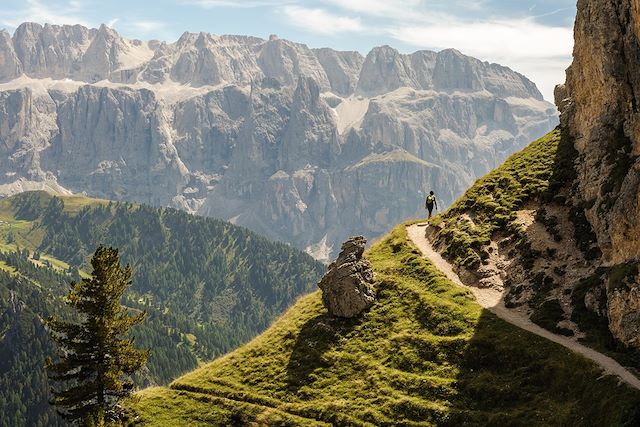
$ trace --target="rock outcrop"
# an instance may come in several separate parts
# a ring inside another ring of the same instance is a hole
[[[438,53],[423,51],[405,56],[389,46],[374,49],[366,58],[356,52],[314,49],[273,36],[267,40],[255,37],[186,33],[175,43],[147,42],[126,39],[104,25],[100,29],[25,23],[12,34],[0,32],[0,194],[12,194],[26,188],[58,188],[110,199],[139,201],[227,219],[278,240],[287,241],[327,262],[336,255],[342,236],[360,234],[372,239],[406,218],[422,215],[422,198],[428,189],[435,189],[444,207],[462,193],[476,178],[497,166],[506,157],[556,126],[557,113],[528,79],[506,68],[485,63],[451,50]]]
[[[585,211],[603,254],[603,263],[610,265],[637,263],[640,258],[640,9],[639,0],[579,0],[575,31],[574,62],[568,70],[566,84],[556,89],[556,102],[561,112],[562,127],[574,140],[579,156],[576,166],[578,174],[574,204]],[[638,315],[640,300],[637,279],[607,293],[607,306],[610,329],[617,339],[627,345],[640,348],[640,319]]]
[[[23,73],[22,64],[17,56],[9,33],[4,30],[0,30],[0,82],[8,81],[18,77]]]
[[[367,240],[362,236],[349,238],[342,246],[339,256],[329,267],[328,271],[318,285],[322,292],[322,302],[332,316],[345,318],[354,318],[370,308],[375,301],[375,294],[373,288],[374,279],[372,267],[369,261],[363,256]]]
[[[635,283],[633,287],[613,290],[608,295],[608,311],[609,329],[618,340],[629,347],[640,349],[640,289]]]
[[[640,73],[640,2],[633,0],[579,0],[575,32],[574,62],[567,72],[567,80],[564,88],[558,91],[563,127],[569,131],[580,154],[578,166],[579,199],[588,206],[588,218],[594,228],[605,257],[613,263],[621,263],[627,260],[640,258],[640,204],[638,199],[640,178]]]

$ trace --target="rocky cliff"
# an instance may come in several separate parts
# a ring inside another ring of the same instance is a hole
[[[268,40],[252,37],[185,33],[176,43],[129,41],[104,25],[97,29],[25,23],[12,34],[0,32],[0,109],[1,193],[8,194],[37,187],[88,193],[96,196],[174,206],[191,212],[224,218],[308,250],[319,259],[330,259],[345,235],[361,234],[372,238],[397,222],[420,213],[424,191],[434,189],[446,206],[478,176],[497,166],[506,156],[556,125],[556,110],[542,99],[534,84],[521,75],[499,65],[482,62],[452,50],[405,55],[387,46],[374,49],[364,58],[358,53],[311,48],[272,36]]]
[[[578,168],[579,198],[589,206],[588,217],[595,229],[600,247],[611,262],[618,263],[640,257],[640,234],[638,194],[640,179],[638,156],[640,152],[640,73],[640,1],[592,1],[580,0],[575,30],[574,62],[568,71],[566,85],[558,89],[558,101],[563,111],[563,125],[570,133],[581,156]]]
[[[618,340],[636,348],[640,347],[640,328],[637,315],[640,298],[638,291],[637,263],[640,256],[640,191],[640,120],[640,3],[636,0],[579,0],[575,30],[574,62],[567,72],[566,84],[557,88],[556,101],[562,112],[562,126],[573,139],[578,153],[576,189],[574,196],[574,203],[584,210],[602,251],[604,264],[611,267],[611,272],[599,288],[606,290],[606,308],[610,329]]]

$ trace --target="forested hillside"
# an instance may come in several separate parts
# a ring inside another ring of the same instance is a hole
[[[0,425],[55,425],[57,421],[47,403],[47,384],[43,364],[44,358],[52,352],[42,321],[51,313],[64,314],[65,308],[61,301],[70,280],[86,273],[89,258],[99,243],[118,247],[124,262],[131,264],[134,271],[133,285],[124,303],[135,310],[146,310],[149,314],[145,323],[134,330],[138,346],[153,349],[146,371],[138,379],[138,384],[163,383],[209,359],[224,353],[255,336],[299,296],[312,289],[324,267],[305,254],[280,243],[273,243],[244,229],[222,221],[200,218],[179,211],[76,197],[66,198],[53,197],[43,192],[26,193],[0,201],[0,294],[0,420]]]

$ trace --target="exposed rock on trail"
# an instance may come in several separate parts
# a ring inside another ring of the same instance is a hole
[[[347,318],[354,318],[372,306],[375,300],[375,294],[372,287],[373,281],[373,271],[370,262],[363,257],[366,241],[363,236],[349,238],[342,246],[341,251],[336,261],[329,266],[329,270],[318,285],[322,291],[322,302],[332,316]]]
[[[503,293],[494,289],[481,288],[463,283],[455,272],[452,265],[433,249],[425,234],[424,224],[410,226],[407,230],[408,236],[426,258],[430,260],[436,268],[446,275],[452,282],[471,291],[479,304],[507,322],[561,345],[576,353],[580,354],[596,363],[608,374],[617,376],[622,380],[636,389],[640,389],[640,380],[630,372],[613,359],[597,351],[583,345],[573,339],[553,333],[535,324],[520,312],[504,307]]]

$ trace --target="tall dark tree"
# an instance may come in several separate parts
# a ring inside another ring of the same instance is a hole
[[[131,285],[131,267],[121,267],[117,249],[101,246],[97,248],[91,261],[93,269],[92,277],[72,283],[66,301],[78,315],[78,322],[68,322],[53,318],[48,319],[52,337],[58,346],[57,355],[59,360],[55,363],[49,359],[47,365],[50,379],[60,384],[61,388],[52,390],[57,412],[67,420],[84,425],[104,425],[119,418],[118,401],[132,393],[133,387],[131,376],[145,364],[150,352],[134,348],[134,338],[127,336],[130,327],[143,321],[146,312],[131,315],[129,310],[120,303],[125,290]]]

